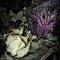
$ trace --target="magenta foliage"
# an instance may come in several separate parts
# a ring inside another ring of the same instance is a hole
[[[37,12],[34,14],[31,13],[28,17],[28,27],[31,31],[32,33],[36,34],[38,38],[45,38],[50,30],[53,26],[55,22],[53,18],[56,16],[54,14],[50,14],[50,12],[43,11],[41,12]]]

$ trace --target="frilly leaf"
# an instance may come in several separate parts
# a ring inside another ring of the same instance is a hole
[[[12,29],[12,31],[16,34],[22,34],[23,32],[23,28],[20,28],[20,30],[18,29]]]
[[[24,56],[29,52],[30,44],[30,42],[26,47],[21,49],[17,51],[17,56],[15,57],[20,58]]]
[[[28,43],[27,38],[28,37],[20,36],[21,39],[27,44]]]
[[[6,44],[7,46],[7,52],[10,52],[13,56],[16,55],[17,51],[17,50],[21,49],[25,47],[25,44],[18,35],[9,35],[7,38]]]

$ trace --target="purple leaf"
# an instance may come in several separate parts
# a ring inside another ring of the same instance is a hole
[[[37,12],[34,14],[30,13],[32,14],[28,15],[28,26],[30,27],[28,27],[31,31],[32,33],[36,34],[38,38],[45,38],[50,30],[53,26],[55,23],[54,19],[52,19],[56,16],[53,14],[51,14],[47,12],[44,10],[45,11]]]

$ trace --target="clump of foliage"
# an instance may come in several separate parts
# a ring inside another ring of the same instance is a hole
[[[52,31],[53,33],[53,28],[55,24],[56,20],[56,12],[55,8],[53,10],[54,5],[55,7],[56,5],[57,2],[53,4],[52,5],[51,1],[53,2],[52,0],[50,1],[51,0],[47,1],[41,0],[40,1],[38,0],[34,1],[36,0],[32,0],[31,5],[31,6],[29,5],[28,9],[25,5],[24,9],[23,7],[22,10],[17,13],[16,13],[13,12],[12,7],[10,12],[11,13],[6,14],[6,11],[8,10],[3,10],[5,11],[1,14],[0,15],[2,21],[3,19],[4,24],[4,26],[3,33],[0,37],[2,37],[2,39],[6,45],[5,49],[6,47],[6,50],[2,53],[5,53],[1,56],[0,60],[46,60],[48,56],[48,59],[50,55],[53,54],[53,57],[52,59],[56,59],[54,57],[57,56],[52,53],[56,53],[58,51],[59,53],[59,47],[60,49],[59,44],[57,40],[57,37],[55,36],[53,36]],[[16,4],[18,4],[22,1],[18,1],[20,2]],[[26,2],[22,4],[28,3]],[[15,8],[15,4],[13,4],[14,6]],[[17,11],[15,10],[17,12],[18,10],[17,8]],[[35,4],[36,2],[36,6]],[[2,43],[1,45],[3,45]],[[19,5],[18,6],[19,8]],[[2,17],[3,15],[3,18]]]

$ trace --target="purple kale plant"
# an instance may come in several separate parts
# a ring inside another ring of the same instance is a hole
[[[47,13],[44,9],[43,11],[34,13],[30,13],[27,18],[28,20],[28,27],[31,32],[37,35],[38,38],[46,38],[46,37],[48,33],[51,29],[55,23],[54,16],[55,18],[55,14],[48,12]]]

